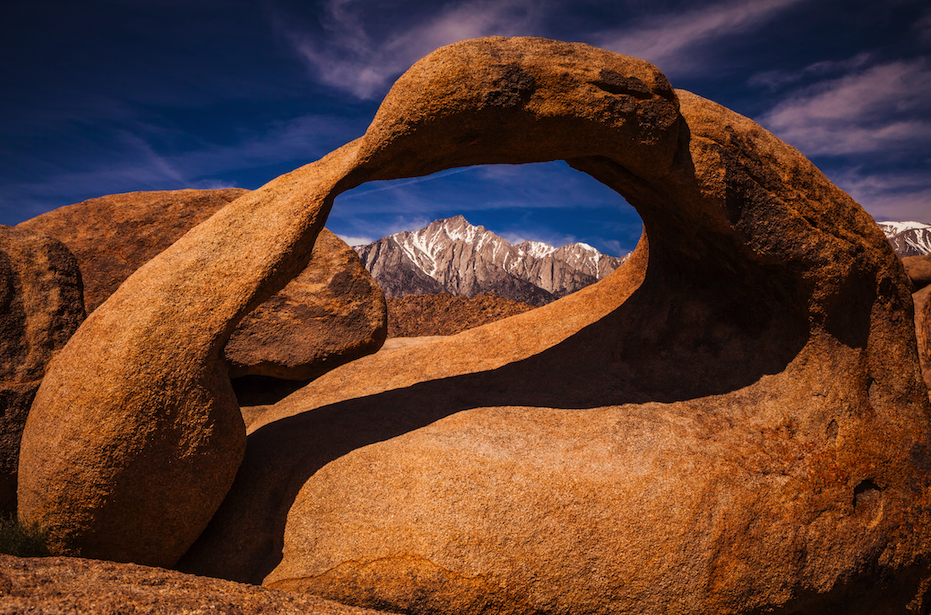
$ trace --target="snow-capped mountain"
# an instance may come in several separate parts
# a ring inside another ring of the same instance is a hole
[[[892,245],[897,255],[901,257],[931,254],[931,225],[922,223],[909,221],[910,222],[883,222],[877,223]]]
[[[586,286],[608,275],[622,263],[623,259],[604,255],[585,243],[570,244],[557,248],[541,242],[526,241],[516,246],[481,226],[471,225],[462,215],[438,220],[417,231],[396,233],[367,245],[353,247],[388,297],[397,297],[414,294],[448,293],[454,295],[471,297],[483,293],[492,293],[502,297],[537,305],[542,305]]]

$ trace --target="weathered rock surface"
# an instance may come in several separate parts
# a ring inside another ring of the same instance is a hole
[[[904,266],[907,274],[913,286],[916,291],[920,290],[926,286],[931,285],[931,255],[906,256],[902,260]]]
[[[0,225],[0,512],[10,512],[16,509],[16,486],[20,441],[30,407],[48,363],[85,318],[81,292],[81,277],[75,257],[60,242],[39,233]]]
[[[335,195],[365,181],[422,175],[456,166],[564,159],[620,192],[641,213],[648,238],[612,276],[548,306],[452,336],[366,357],[331,371],[284,400],[250,426],[248,450],[231,492],[183,563],[184,568],[234,577],[262,577],[274,587],[316,591],[361,605],[419,613],[761,613],[895,613],[928,607],[931,504],[929,400],[920,377],[907,281],[901,265],[873,220],[799,153],[744,117],[670,85],[656,67],[584,45],[525,38],[489,38],[450,45],[424,58],[396,82],[364,137],[233,202],[132,275],[71,339],[42,383],[24,435],[20,495],[27,518],[50,520],[60,536],[122,557],[168,560],[205,525],[236,470],[242,429],[219,353],[237,320],[302,269]]]
[[[238,615],[377,615],[376,611],[351,607],[315,597],[214,579],[193,576],[167,570],[130,564],[62,557],[46,558],[17,558],[0,554],[0,614],[69,615],[113,615],[119,613],[142,613],[167,615],[213,613],[234,613]]]
[[[931,284],[913,294],[915,314],[915,324],[919,358],[922,371],[923,379],[931,394]]]
[[[325,228],[314,250],[309,267],[250,314],[235,329],[224,353],[232,376],[257,375],[293,380],[308,380],[336,366],[377,350],[387,335],[384,296],[351,248]],[[85,283],[85,296],[89,313],[106,300],[128,276],[192,228],[249,191],[239,189],[139,192],[104,196],[54,210],[20,224],[19,227],[39,231],[61,240],[78,256]]]
[[[84,282],[84,297],[87,313],[91,313],[110,296],[129,275],[172,244],[189,230],[214,214],[218,210],[249,191],[242,189],[188,190],[136,192],[103,196],[56,209],[21,223],[17,227],[42,233],[55,238],[65,244],[78,260]]]
[[[413,295],[397,298],[388,298],[388,336],[392,338],[397,337],[410,337],[450,335],[534,309],[532,305],[521,303],[489,294],[477,295],[471,298],[455,297],[445,293],[436,295]]]
[[[233,333],[225,349],[225,353],[231,376],[256,375],[295,380],[312,379],[340,365],[377,351],[385,341],[387,334],[387,308],[384,295],[352,249],[327,229],[323,229],[317,238],[309,266],[283,289],[245,317]]]

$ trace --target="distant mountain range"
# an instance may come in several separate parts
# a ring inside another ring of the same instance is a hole
[[[543,305],[587,286],[613,272],[626,258],[607,256],[586,243],[573,243],[558,248],[541,242],[528,241],[515,245],[481,226],[474,226],[461,215],[450,218],[436,220],[420,230],[400,232],[380,239],[367,245],[353,247],[387,297],[448,293],[454,296],[472,297],[486,293],[533,305]],[[900,257],[931,253],[931,225],[917,222],[880,222],[879,225]]]
[[[931,254],[931,225],[922,223],[909,221],[910,222],[884,222],[878,223],[895,250],[896,254],[901,257]]]
[[[486,293],[534,305],[543,305],[591,284],[614,271],[625,259],[605,255],[586,243],[573,243],[557,248],[541,242],[526,241],[516,246],[481,226],[471,225],[462,215],[436,220],[420,230],[393,234],[367,245],[354,247],[363,262],[388,297],[444,293],[469,297]]]

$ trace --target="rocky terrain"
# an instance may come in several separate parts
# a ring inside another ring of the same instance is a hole
[[[526,241],[516,246],[481,226],[471,225],[462,215],[436,220],[418,231],[396,233],[367,245],[354,247],[365,265],[388,297],[403,297],[409,295],[441,294],[470,297],[480,294],[492,294],[515,301],[539,306],[576,291],[610,274],[623,262],[622,258],[606,256],[584,243],[569,244],[558,248],[539,242]]]
[[[121,597],[142,609],[162,598],[190,611],[343,608],[231,582],[238,581],[390,612],[421,614],[785,613],[870,615],[926,611],[931,603],[931,401],[921,376],[930,349],[922,261],[903,264],[871,217],[798,152],[743,116],[681,89],[646,62],[583,45],[538,39],[490,37],[446,46],[419,61],[395,83],[364,136],[229,203],[138,269],[98,307],[48,364],[23,433],[18,480],[19,514],[46,526],[57,543],[89,557],[171,568],[198,576],[75,559],[1,560],[0,607],[107,611]],[[305,269],[337,195],[364,182],[420,175],[472,164],[533,162],[561,158],[622,194],[640,212],[646,231],[634,253],[609,276],[546,305],[453,335],[402,340],[329,371],[244,422],[223,353],[237,322]]]
[[[446,294],[436,295],[413,295],[397,298],[388,298],[388,338],[404,337],[450,335],[531,310],[535,306],[501,298],[491,294],[483,294],[472,297],[456,297]]]
[[[882,222],[878,225],[886,235],[896,252],[901,257],[915,256],[931,254],[931,225],[918,222]]]

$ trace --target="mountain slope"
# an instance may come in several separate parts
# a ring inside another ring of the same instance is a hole
[[[910,222],[883,222],[877,223],[892,245],[897,255],[901,257],[931,254],[931,225],[918,222],[908,221]]]
[[[526,241],[517,246],[481,226],[471,225],[462,215],[436,221],[417,231],[396,233],[367,245],[354,248],[387,297],[441,293],[469,297],[485,293],[535,305],[543,305],[582,288],[608,275],[622,263],[624,259],[603,255],[587,244],[577,243],[556,248],[545,243]]]

